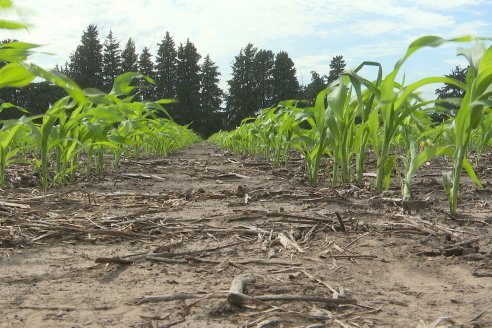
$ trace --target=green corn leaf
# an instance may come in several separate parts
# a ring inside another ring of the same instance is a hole
[[[373,147],[375,152],[378,152],[379,136],[378,138],[379,122],[379,111],[377,108],[371,112],[369,116],[368,122],[368,126],[371,137],[374,140],[372,141]]]
[[[0,29],[27,29],[27,25],[21,23],[8,20],[0,19]]]
[[[113,87],[110,93],[117,96],[121,96],[130,94],[136,87],[131,85],[134,79],[143,79],[149,83],[153,84],[155,83],[151,78],[144,75],[140,73],[132,72],[126,72],[117,77],[114,82]]]
[[[482,189],[483,189],[483,186],[476,175],[475,171],[474,171],[473,167],[470,163],[466,157],[465,157],[463,161],[463,167],[466,171],[473,182]]]
[[[89,102],[95,105],[113,105],[114,101],[103,92],[98,89],[94,88],[87,88],[82,90],[85,96]]]
[[[474,39],[469,35],[459,37],[450,39],[444,39],[438,36],[433,35],[429,35],[417,39],[411,43],[407,50],[406,54],[395,64],[395,70],[403,65],[404,62],[415,52],[420,49],[424,47],[436,47],[440,46],[445,43],[452,42],[469,42]]]
[[[473,48],[458,48],[457,53],[458,56],[464,56],[467,60],[471,68],[471,71],[478,72],[480,64],[483,54],[485,50],[485,46],[483,42],[482,41],[478,41]]]
[[[11,0],[0,0],[0,8],[8,8],[12,7],[13,4]]]
[[[179,102],[175,99],[161,99],[154,102],[160,104],[162,105],[165,105],[173,103],[177,103]]]
[[[28,70],[34,74],[54,84],[63,88],[78,104],[86,104],[86,98],[83,92],[75,82],[65,75],[57,71],[47,71],[36,65],[32,64],[25,64],[24,62],[23,66]]]
[[[20,107],[8,102],[7,102],[0,104],[0,114],[5,109],[15,108],[20,111],[27,114],[29,113],[29,111],[21,107]]]
[[[26,60],[28,56],[32,54],[32,49],[40,46],[39,45],[30,43],[18,42],[12,42],[0,44],[0,61],[11,62],[17,62],[21,61]]]
[[[430,84],[437,83],[445,83],[453,85],[465,90],[467,89],[467,85],[455,79],[450,78],[446,77],[427,77],[413,83],[402,88],[395,103],[395,108],[400,108],[403,102],[412,94],[418,89],[423,86]]]
[[[436,157],[440,156],[444,156],[452,157],[454,153],[454,149],[450,146],[433,146],[426,148],[421,152],[417,155],[415,162],[415,171],[416,171],[423,165],[427,162]]]
[[[6,149],[10,144],[19,130],[19,129],[23,126],[18,124],[14,126],[13,126],[8,133],[7,136],[3,137],[1,141],[0,142],[0,147],[4,149]]]
[[[26,69],[22,64],[18,63],[9,63],[0,69],[0,88],[9,87],[22,87],[27,85],[31,83],[36,76]]]
[[[325,127],[325,100],[327,95],[329,91],[328,89],[325,89],[318,93],[318,94],[315,101],[314,113],[316,124],[320,133]]]

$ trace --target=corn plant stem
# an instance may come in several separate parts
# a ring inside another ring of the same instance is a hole
[[[384,181],[386,173],[385,170],[386,166],[385,165],[389,157],[389,147],[390,149],[389,141],[389,137],[388,139],[385,135],[385,140],[384,140],[380,155],[377,161],[377,163],[376,192],[380,193],[383,191],[384,185]]]
[[[459,187],[464,158],[466,151],[466,146],[459,146],[456,150],[454,159],[453,178],[453,182],[450,197],[450,214],[455,215],[457,211],[457,204],[459,191]],[[467,142],[469,139],[467,137]]]
[[[5,149],[2,147],[0,147],[0,185],[1,187],[5,187],[5,174],[6,168],[7,162],[6,164],[7,149]]]
[[[358,154],[356,158],[356,177],[357,183],[361,183],[363,179],[364,168],[364,164],[366,153],[366,146],[368,138],[368,133],[364,131],[364,136],[362,137],[363,141],[360,145]]]
[[[346,183],[350,182],[350,160],[348,151],[348,142],[347,138],[349,133],[345,133],[344,135],[342,147],[341,152],[342,150],[342,183]]]

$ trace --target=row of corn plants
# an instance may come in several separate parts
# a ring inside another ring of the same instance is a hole
[[[277,165],[288,163],[289,150],[297,150],[305,157],[306,175],[313,186],[317,186],[320,176],[326,175],[333,185],[352,182],[361,182],[365,170],[367,153],[371,152],[376,160],[376,172],[375,191],[381,192],[389,187],[394,176],[399,176],[404,200],[412,200],[412,178],[422,166],[436,156],[448,156],[452,163],[452,171],[443,171],[443,186],[449,200],[451,214],[456,214],[460,180],[464,170],[480,188],[480,182],[467,155],[472,152],[476,153],[475,165],[492,142],[492,114],[490,110],[492,103],[492,47],[486,47],[482,39],[475,39],[469,36],[452,39],[445,39],[435,36],[425,36],[414,41],[408,48],[405,54],[394,66],[390,73],[384,76],[382,66],[375,62],[364,62],[358,68],[348,71],[318,94],[313,106],[305,106],[304,102],[286,101],[264,111],[257,117],[244,120],[241,126],[230,132],[221,132],[211,137],[211,141],[235,151],[259,155],[271,160]],[[466,58],[470,66],[465,84],[449,77],[427,77],[410,84],[396,80],[406,60],[419,49],[427,47],[437,47],[446,43],[472,42],[476,43],[471,49],[459,48],[458,54]],[[424,100],[419,96],[419,89],[432,83],[448,83],[462,88],[465,92],[464,99]],[[432,121],[432,114],[440,107],[440,102],[458,103],[460,107],[456,116],[438,124]],[[377,72],[375,78],[366,78],[359,73],[363,67],[374,67]],[[320,167],[326,162],[326,167]]]
[[[138,73],[125,73],[115,79],[111,92],[107,94],[95,89],[81,89],[67,77],[57,72],[47,71],[38,66],[28,62],[28,58],[38,45],[22,42],[9,42],[0,45],[0,88],[26,86],[38,77],[44,79],[64,88],[68,95],[55,102],[43,115],[31,116],[24,116],[16,120],[0,120],[0,186],[6,186],[5,176],[8,166],[16,161],[26,161],[30,159],[40,178],[41,184],[44,188],[73,181],[78,173],[90,174],[104,172],[108,154],[116,168],[123,156],[165,156],[171,151],[190,145],[200,139],[196,134],[186,127],[177,125],[170,117],[164,107],[173,100],[147,101],[140,102],[134,100],[136,91],[131,82],[135,79],[142,79],[153,84],[151,79]],[[22,23],[0,19],[0,29],[20,29],[27,27]],[[0,106],[0,111],[17,109],[28,113],[28,110],[17,107],[13,104],[3,102]],[[12,8],[12,2],[8,0],[0,0],[0,9]]]
[[[73,181],[79,172],[89,175],[104,172],[109,158],[113,161],[113,167],[118,169],[121,157],[136,156],[166,156],[170,152],[197,142],[200,138],[188,128],[177,124],[169,117],[163,105],[170,101],[140,102],[133,101],[133,96],[127,96],[133,87],[128,86],[133,78],[144,78],[139,73],[125,73],[116,79],[113,90],[107,95],[95,90],[83,90],[84,101],[76,101],[69,95],[56,102],[42,115],[28,117],[24,116],[16,120],[1,121],[0,136],[5,136],[0,143],[0,184],[5,185],[5,172],[11,161],[26,160],[17,154],[23,148],[25,154],[34,159],[33,164],[40,177],[41,184],[45,189],[52,185],[58,185]]]

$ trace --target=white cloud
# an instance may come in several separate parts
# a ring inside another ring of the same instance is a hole
[[[414,4],[432,9],[445,10],[460,8],[470,6],[476,6],[486,1],[483,0],[430,0],[432,1],[426,0],[413,0]]]

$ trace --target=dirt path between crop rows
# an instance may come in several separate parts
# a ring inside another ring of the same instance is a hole
[[[397,187],[377,198],[372,191],[372,177],[367,177],[366,186],[349,185],[335,189],[323,184],[315,189],[306,184],[300,161],[293,161],[289,168],[275,168],[262,161],[231,154],[206,143],[202,143],[163,159],[125,161],[120,171],[60,189],[43,192],[33,187],[12,188],[0,194],[0,327],[7,327],[406,327],[444,327],[462,324],[466,327],[492,327],[492,230],[490,161],[478,172],[486,186],[485,191],[466,184],[460,211],[466,214],[454,219],[446,215],[447,203],[438,180],[441,164],[428,168],[416,179],[415,195],[422,201],[402,206]],[[245,288],[230,294],[231,285],[242,279]],[[23,175],[21,166],[9,174]]]

